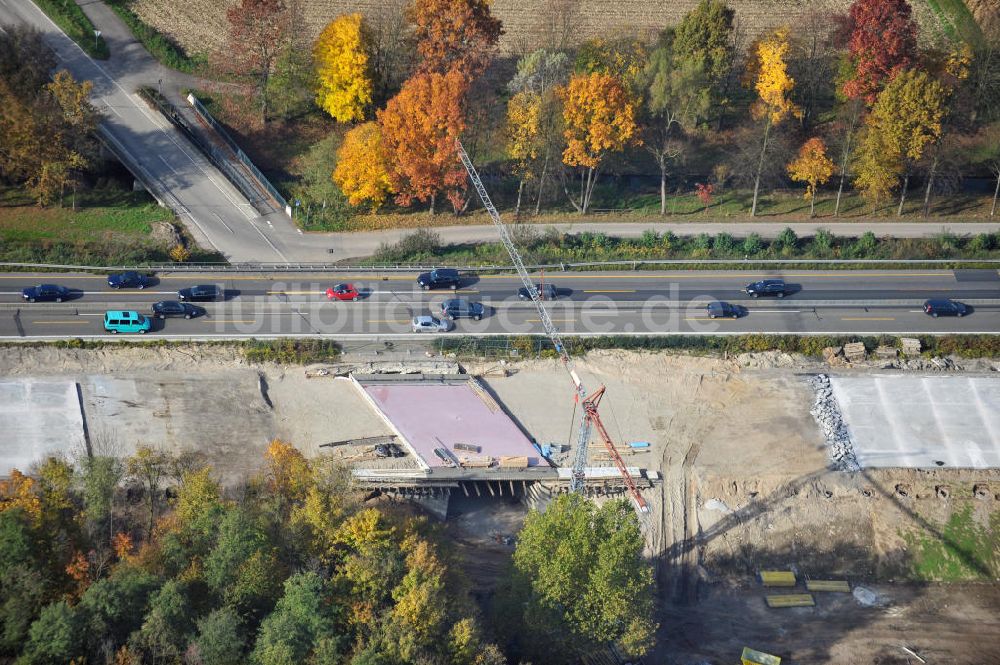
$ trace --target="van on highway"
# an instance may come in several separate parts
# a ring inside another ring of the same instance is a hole
[[[104,320],[104,326],[105,330],[113,334],[122,333],[135,333],[144,334],[150,330],[151,326],[150,319],[135,311],[130,311],[110,310],[105,313]]]

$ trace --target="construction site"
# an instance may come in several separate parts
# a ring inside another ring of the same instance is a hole
[[[833,367],[824,362],[774,352],[728,358],[606,351],[576,359],[576,371],[590,386],[606,386],[601,418],[648,510],[642,520],[648,555],[656,562],[663,612],[658,648],[648,663],[731,663],[745,646],[781,655],[784,663],[919,663],[904,647],[930,662],[990,664],[1000,658],[998,523],[1000,519],[999,421],[1000,383],[995,362],[959,360],[943,369],[922,359],[902,362],[860,361]],[[477,595],[488,597],[503,575],[527,509],[543,509],[549,497],[569,490],[582,410],[559,359],[480,362],[403,353],[321,366],[250,365],[232,348],[171,346],[110,349],[9,349],[0,359],[0,425],[9,433],[0,449],[1,474],[53,453],[71,456],[87,445],[127,455],[140,443],[173,451],[197,448],[225,481],[236,484],[257,469],[270,439],[290,440],[308,456],[329,456],[351,466],[358,488],[372,501],[415,500],[433,514],[445,518]],[[593,498],[630,497],[629,488],[598,437],[587,450],[582,490]],[[852,447],[845,455],[845,428]]]

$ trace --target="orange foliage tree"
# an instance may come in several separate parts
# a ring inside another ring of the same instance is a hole
[[[436,198],[443,193],[457,211],[461,206],[466,184],[466,174],[457,156],[456,142],[464,129],[463,99],[468,87],[468,78],[459,70],[453,69],[446,74],[434,73],[419,74],[408,80],[400,91],[377,115],[382,134],[386,160],[391,167],[390,174],[391,187],[396,193],[396,202],[407,207],[415,200],[430,203],[430,212],[434,214]]]
[[[290,502],[300,501],[304,498],[312,479],[312,473],[309,463],[298,449],[288,443],[275,439],[269,445],[265,455],[266,463],[265,476],[270,487],[274,493]]]
[[[352,206],[359,206],[366,202],[370,204],[374,214],[385,202],[391,190],[390,170],[385,155],[381,130],[376,122],[366,122],[347,132],[337,155],[337,164],[332,176],[334,181],[345,195]]]
[[[807,183],[806,199],[811,202],[810,217],[814,216],[816,192],[817,186],[826,183],[834,172],[834,165],[827,155],[826,146],[822,139],[814,136],[802,145],[795,160],[788,164],[788,173],[792,180]]]
[[[40,519],[42,506],[35,490],[35,481],[22,473],[17,469],[12,469],[8,480],[0,481],[0,512],[11,509],[20,508],[35,521]]]
[[[471,78],[483,73],[488,63],[490,52],[503,33],[501,21],[491,15],[489,0],[416,0],[410,9],[411,19],[414,24],[418,52],[421,57],[420,72],[444,74],[455,68]]]
[[[564,136],[566,140],[566,147],[563,153],[563,161],[567,166],[581,167],[581,188],[579,201],[569,200],[578,211],[585,214],[589,207],[599,168],[608,154],[623,151],[627,145],[640,142],[636,137],[637,129],[632,98],[618,78],[607,73],[595,72],[588,74],[577,74],[559,91],[563,102]]]

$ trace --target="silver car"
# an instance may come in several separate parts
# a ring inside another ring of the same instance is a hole
[[[413,333],[417,333],[426,331],[433,332],[448,332],[455,326],[451,321],[439,319],[435,317],[427,315],[413,317],[411,324]]]

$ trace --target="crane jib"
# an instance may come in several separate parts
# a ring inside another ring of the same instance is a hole
[[[597,408],[605,389],[602,385],[591,397],[574,368],[571,358],[558,330],[553,323],[509,232],[492,202],[470,158],[460,141],[456,140],[457,152],[483,204],[499,233],[501,240],[513,263],[517,273],[536,308],[545,333],[558,353],[574,384],[578,400],[583,404],[584,414],[579,432],[570,481],[570,491],[577,492],[583,490],[586,474],[587,452],[593,427],[597,428],[603,442],[629,490],[637,509],[642,513],[648,512],[648,508],[635,483],[600,419]]]

